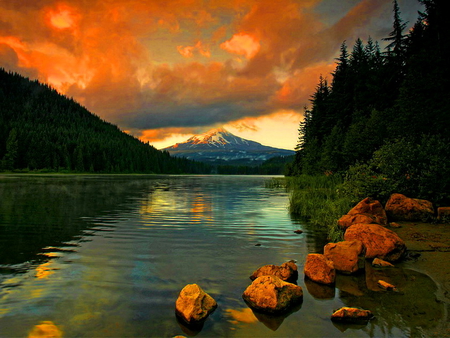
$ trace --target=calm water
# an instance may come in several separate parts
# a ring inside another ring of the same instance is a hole
[[[197,176],[53,176],[0,176],[0,337],[32,337],[39,329],[66,337],[171,337],[178,335],[205,337],[311,337],[422,336],[423,331],[430,331],[443,320],[446,308],[435,300],[436,286],[428,276],[409,270],[391,269],[389,278],[402,290],[398,294],[373,291],[373,281],[380,279],[379,271],[368,269],[366,274],[351,277],[339,276],[335,289],[304,282],[302,272],[298,282],[305,292],[302,306],[287,317],[255,317],[240,297],[250,282],[249,275],[261,265],[278,264],[295,259],[301,272],[307,253],[321,252],[324,242],[323,235],[290,216],[287,209],[288,195],[284,190],[264,188],[265,177]],[[192,332],[180,325],[175,318],[174,305],[180,290],[188,283],[196,283],[217,300],[219,307],[208,319],[200,332]],[[366,326],[342,326],[333,324],[329,319],[332,310],[344,305],[357,306],[371,309],[377,317]],[[293,233],[297,228],[305,231],[300,235]]]

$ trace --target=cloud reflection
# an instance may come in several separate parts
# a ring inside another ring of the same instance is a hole
[[[34,326],[32,330],[28,333],[28,338],[59,338],[63,337],[63,333],[61,329],[56,326],[52,321],[43,321],[39,324]]]

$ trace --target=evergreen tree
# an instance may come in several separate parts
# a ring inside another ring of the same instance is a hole
[[[2,161],[2,167],[7,170],[12,170],[15,168],[15,164],[17,159],[18,151],[18,144],[17,131],[14,127],[11,131],[6,142],[6,153]]]
[[[419,14],[419,19],[410,32],[404,36],[405,23],[401,20],[398,2],[394,1],[394,18],[393,29],[386,41],[390,42],[385,53],[381,53],[378,43],[369,38],[365,46],[361,39],[357,39],[349,55],[345,41],[341,46],[331,86],[327,86],[322,76],[311,100],[312,107],[305,112],[305,119],[301,122],[299,130],[299,142],[295,159],[291,173],[317,173],[346,170],[355,163],[367,161],[386,143],[400,137],[408,137],[410,144],[421,146],[425,139],[436,136],[441,143],[448,139],[448,127],[450,123],[450,62],[450,31],[447,27],[445,5],[445,0],[419,0],[425,7],[425,11]],[[443,157],[442,170],[450,167],[450,163]]]

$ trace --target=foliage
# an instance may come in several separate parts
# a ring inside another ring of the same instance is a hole
[[[311,108],[305,107],[305,119],[300,123],[297,150],[294,162],[289,168],[288,175],[320,175],[326,172],[344,172],[353,166],[369,161],[385,143],[399,138],[410,137],[410,142],[418,144],[423,135],[434,135],[446,137],[450,123],[450,96],[447,91],[450,86],[450,30],[446,29],[445,6],[444,0],[419,0],[426,7],[411,31],[404,35],[405,24],[402,20],[398,2],[394,1],[394,15],[393,30],[385,40],[388,44],[385,52],[381,52],[378,43],[369,38],[367,43],[358,38],[350,52],[345,42],[341,46],[336,68],[332,75],[331,85],[321,76],[315,91],[311,97]],[[369,183],[377,186],[383,186],[382,181]],[[425,193],[424,188],[417,188],[414,192]],[[441,161],[441,167],[450,165]]]
[[[347,213],[353,205],[351,197],[339,193],[339,187],[342,182],[342,178],[337,175],[324,175],[318,176],[302,175],[297,177],[291,178],[288,186],[292,189],[290,197],[290,212],[300,215],[308,219],[310,224],[328,227],[329,238],[332,242],[342,240],[342,232],[337,225],[337,221],[342,215]]]
[[[53,89],[36,81],[31,81],[17,74],[11,74],[0,68],[0,170],[13,170],[30,171],[43,170],[59,172],[145,173],[208,173],[212,170],[208,165],[179,158],[173,158],[166,152],[159,151],[147,143],[142,142],[132,136],[120,131],[116,126],[102,120],[74,101],[61,95]]]
[[[389,142],[379,149],[367,163],[353,165],[347,172],[342,188],[342,193],[360,199],[369,196],[379,200],[385,203],[392,193],[401,193],[411,197],[426,199],[433,202],[438,206],[450,203],[450,155],[448,151],[449,138],[434,135],[424,136],[418,143],[408,138],[403,138]]]
[[[299,140],[294,161],[289,168],[288,175],[300,177],[291,197],[291,211],[309,217],[313,223],[324,224],[329,227],[330,237],[339,238],[339,231],[333,224],[357,202],[369,196],[377,199],[384,203],[394,191],[410,197],[428,199],[437,206],[450,204],[450,156],[448,151],[450,118],[450,62],[450,30],[446,29],[445,0],[419,0],[425,7],[411,31],[404,35],[405,23],[401,20],[399,4],[394,0],[394,15],[393,30],[385,40],[389,42],[384,53],[380,51],[378,43],[369,38],[366,44],[358,38],[350,53],[345,42],[341,46],[336,68],[332,75],[331,85],[321,76],[315,92],[311,98],[311,108],[305,108],[305,117],[299,128]],[[324,173],[337,177],[337,172],[343,175],[344,183],[325,188],[318,183],[327,179]]]

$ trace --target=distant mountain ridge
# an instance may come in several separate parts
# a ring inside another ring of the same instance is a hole
[[[19,170],[25,172],[31,171],[113,173],[178,174],[185,173],[200,174],[211,173],[211,168],[204,163],[193,162],[182,158],[175,158],[123,132],[116,126],[101,119],[73,100],[62,95],[47,85],[23,77],[0,68],[0,171],[10,171]]]
[[[229,132],[223,128],[217,128],[209,131],[203,134],[193,136],[186,141],[163,149],[167,151],[173,156],[182,157],[193,160],[215,164],[257,165],[271,158],[282,156],[292,156],[295,152],[291,150],[281,149],[263,145],[257,142],[245,139],[237,136]]]

